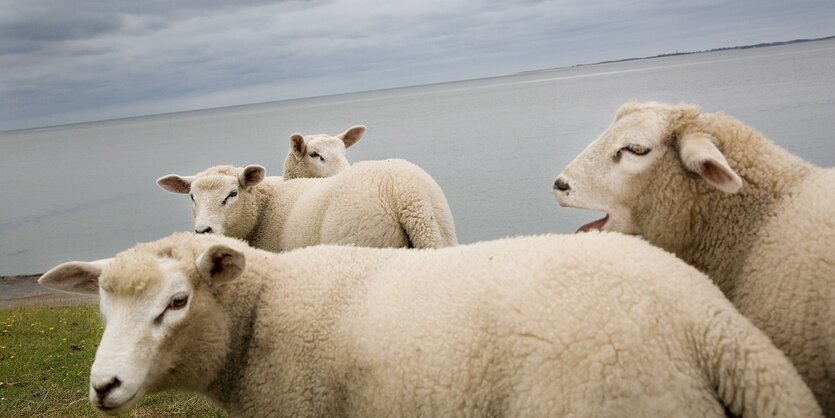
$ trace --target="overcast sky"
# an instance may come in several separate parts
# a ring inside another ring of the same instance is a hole
[[[207,0],[0,0],[0,130],[5,130],[394,87],[475,78],[621,58],[774,41],[835,35],[835,0],[554,0],[550,1],[400,0],[379,1],[363,0],[249,1]]]

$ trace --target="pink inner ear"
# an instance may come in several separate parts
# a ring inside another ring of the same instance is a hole
[[[249,169],[244,171],[244,185],[249,186],[255,184],[259,182],[263,179],[263,171],[259,169]]]
[[[98,277],[101,271],[91,271],[90,267],[80,266],[76,262],[69,265],[60,267],[45,274],[39,278],[39,283],[45,286],[70,292],[83,293],[98,293]]]
[[[733,179],[725,169],[711,160],[703,161],[700,166],[700,174],[710,182],[718,184],[725,184],[733,181]]]
[[[93,277],[87,277],[86,279],[79,281],[76,285],[76,289],[84,291],[93,292],[93,293],[98,292],[99,285],[97,279]]]
[[[184,194],[190,192],[190,183],[187,182],[180,178],[175,176],[167,177],[160,180],[160,183],[170,190],[175,192]]]
[[[346,148],[347,148],[359,141],[359,140],[363,135],[366,128],[357,126],[358,127],[353,127],[347,131],[340,135],[343,142]]]
[[[743,185],[742,180],[728,167],[713,160],[707,160],[698,163],[699,174],[708,182],[721,191],[728,193],[737,193]]]
[[[212,266],[210,272],[209,272],[211,277],[214,277],[223,272],[229,263],[224,261],[225,257],[228,257],[228,254],[217,254],[219,255],[212,256],[211,259]]]
[[[292,142],[293,140],[293,148],[296,153],[302,153],[303,149],[303,138],[297,137],[293,137]]]

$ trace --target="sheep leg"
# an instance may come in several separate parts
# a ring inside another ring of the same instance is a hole
[[[398,220],[402,228],[408,239],[410,248],[437,248],[445,246],[446,241],[442,235],[440,227],[436,219],[434,208],[429,201],[420,196],[414,198],[401,200],[401,204],[398,211]]]
[[[800,378],[791,362],[781,352],[775,348],[767,336],[742,317],[735,317],[722,311],[713,311],[711,320],[706,321],[707,326],[698,334],[702,340],[697,345],[703,371],[710,379],[720,400],[735,416],[746,417],[776,416],[791,417],[806,417],[821,416],[820,409],[808,410],[807,406],[817,404],[810,396],[810,392],[790,382],[797,382]],[[785,378],[793,374],[797,377],[793,379]]]

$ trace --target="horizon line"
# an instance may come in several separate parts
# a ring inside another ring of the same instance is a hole
[[[384,88],[289,98],[212,107],[181,110],[170,112],[142,114],[120,117],[72,122],[12,129],[0,131],[0,134],[18,133],[25,131],[63,128],[80,125],[159,117],[165,115],[175,115],[196,112],[226,110],[248,106],[252,106],[344,96],[353,94],[372,93],[422,87],[483,80],[566,69],[625,62],[647,60],[677,56],[702,54],[732,50],[761,48],[765,48],[793,44],[830,40],[835,39],[835,35],[814,38],[799,38],[785,41],[763,42],[754,44],[720,47],[703,50],[663,53],[650,56],[638,57],[631,57],[570,65],[522,71],[511,73],[465,79],[443,81],[432,83],[408,85]]]

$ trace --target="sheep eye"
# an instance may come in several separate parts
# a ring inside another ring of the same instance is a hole
[[[321,156],[316,152],[312,152],[308,155],[312,158],[321,158]]]
[[[195,202],[193,195],[194,194],[189,194],[190,198],[191,198],[192,202]]]
[[[168,306],[168,309],[179,310],[186,306],[189,296],[187,293],[179,293],[174,295],[171,300]]]
[[[238,191],[236,190],[232,190],[222,202],[222,205],[225,205],[229,199],[238,195]]]
[[[628,145],[622,148],[622,150],[625,150],[633,154],[640,156],[645,155],[651,151],[650,148],[637,144],[628,144]]]
[[[164,316],[167,311],[172,310],[177,310],[181,309],[186,306],[188,301],[189,296],[187,293],[183,292],[174,295],[170,301],[167,307],[154,319],[153,324],[157,325],[161,324]]]

